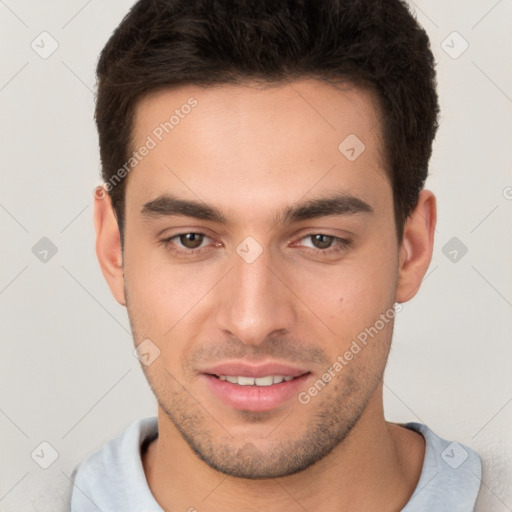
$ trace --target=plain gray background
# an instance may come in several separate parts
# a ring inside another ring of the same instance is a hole
[[[112,298],[97,264],[92,216],[93,188],[99,181],[99,157],[93,116],[96,60],[102,47],[133,1],[0,0],[0,33],[2,52],[0,75],[2,185],[0,191],[1,253],[0,277],[1,375],[0,411],[1,447],[0,511],[64,512],[71,488],[70,475],[77,464],[140,417],[157,414],[155,402],[135,357],[126,312]],[[512,184],[510,143],[512,139],[512,58],[512,0],[451,1],[425,0],[410,4],[428,33],[437,62],[442,116],[427,186],[438,198],[438,223],[433,261],[419,294],[397,316],[394,342],[386,375],[385,402],[387,419],[398,422],[421,421],[441,436],[469,445],[483,456],[484,474],[478,511],[504,512],[512,510],[512,381],[511,376],[512,284]]]

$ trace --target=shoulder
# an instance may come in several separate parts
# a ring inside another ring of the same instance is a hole
[[[149,510],[159,511],[148,487],[141,459],[141,445],[147,440],[157,434],[157,417],[149,417],[134,421],[125,431],[106,443],[78,466],[73,473],[74,483],[71,504],[71,512],[81,512],[89,509],[92,503],[105,512],[122,509],[128,511],[134,506],[139,507],[145,507]]]
[[[401,512],[417,512],[431,510],[457,512],[472,512],[480,488],[481,478],[481,461],[479,455],[473,450],[467,446],[458,442],[445,440],[437,435],[424,424],[411,422],[401,426],[420,433],[425,438],[425,455],[421,475],[415,490],[406,506]]]

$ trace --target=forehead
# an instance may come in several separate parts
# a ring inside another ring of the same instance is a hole
[[[302,79],[291,82],[228,84],[213,85],[206,87],[188,85],[152,93],[142,98],[136,106],[133,135],[135,142],[155,130],[161,122],[171,121],[173,135],[176,140],[184,129],[177,130],[179,124],[186,118],[188,129],[201,131],[214,121],[216,130],[220,135],[246,128],[251,130],[251,136],[258,137],[254,142],[270,140],[277,131],[292,133],[299,129],[308,128],[303,131],[304,136],[336,133],[335,140],[344,133],[365,132],[369,130],[380,136],[379,103],[375,92],[347,83],[340,83],[337,87],[315,79]],[[198,104],[190,109],[191,103]],[[211,140],[215,133],[210,133]]]
[[[293,202],[309,193],[316,195],[329,191],[349,192],[374,202],[390,193],[390,183],[384,170],[378,102],[373,93],[347,84],[339,89],[311,78],[293,82],[260,86],[253,84],[226,84],[208,87],[186,86],[151,94],[137,104],[134,118],[132,151],[136,151],[145,145],[152,145],[129,176],[127,191],[127,205],[133,198],[139,205],[166,192],[215,202],[222,208],[236,210],[237,206],[246,208],[249,197],[254,207]]]

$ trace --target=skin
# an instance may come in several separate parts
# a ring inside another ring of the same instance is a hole
[[[199,104],[129,173],[126,191],[126,216],[124,252],[109,196],[95,199],[96,248],[102,271],[116,300],[127,307],[136,346],[148,337],[160,350],[160,356],[143,369],[157,399],[159,436],[142,457],[149,489],[164,510],[237,511],[241,510],[398,511],[408,502],[420,476],[425,449],[423,436],[384,419],[381,382],[392,339],[392,320],[306,405],[295,398],[270,411],[253,413],[224,405],[207,388],[198,372],[207,366],[224,360],[275,361],[297,365],[311,372],[302,389],[306,391],[350,346],[353,340],[395,304],[408,301],[416,294],[431,260],[436,216],[435,196],[424,189],[398,243],[396,235],[391,184],[384,170],[378,105],[372,93],[352,86],[339,89],[312,79],[263,88],[251,84],[208,87],[186,86],[149,95],[138,105],[134,125],[134,148],[140,147],[155,128],[193,95]],[[369,204],[374,212],[325,216],[292,223],[274,224],[275,216],[288,206],[335,193],[351,194]],[[143,205],[165,193],[214,205],[230,220],[228,224],[182,216],[142,216]],[[357,134],[367,149],[354,161],[349,161],[337,147],[350,134]],[[250,264],[240,257],[235,249],[248,236],[253,237],[264,251]],[[351,239],[351,245],[325,255],[314,234]],[[184,233],[204,233],[199,254],[183,257],[172,249],[195,250],[190,242],[175,235]],[[166,245],[162,239],[176,236]]]

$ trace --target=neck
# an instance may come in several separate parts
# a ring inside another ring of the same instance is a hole
[[[402,509],[410,498],[420,477],[425,448],[424,438],[419,434],[384,420],[382,404],[382,384],[373,395],[364,413],[345,439],[325,457],[305,470],[289,476],[274,479],[252,480],[231,477],[212,469],[193,452],[161,408],[158,412],[159,437],[149,447],[143,458],[143,464],[149,486],[155,498],[164,510],[235,511],[249,508],[270,512],[286,510],[304,509],[310,512],[337,512],[360,510],[378,510],[383,512]]]

